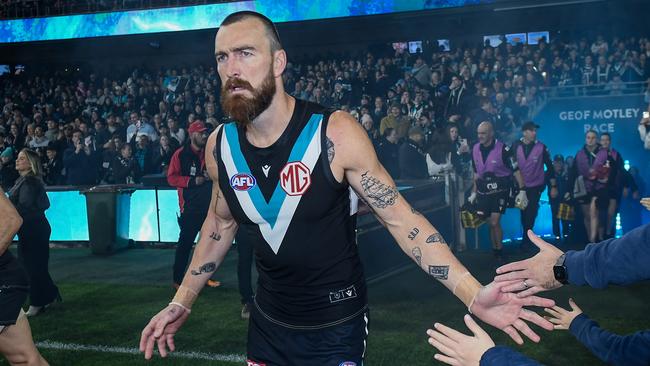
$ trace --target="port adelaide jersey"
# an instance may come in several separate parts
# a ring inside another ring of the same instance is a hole
[[[278,324],[288,327],[302,329],[319,328],[338,324],[361,314],[367,307],[366,290],[362,267],[356,246],[354,218],[351,214],[351,197],[348,184],[338,182],[332,174],[328,160],[326,130],[330,111],[316,104],[296,100],[294,111],[288,126],[276,142],[265,148],[255,147],[246,140],[244,129],[233,122],[224,124],[217,134],[215,153],[217,159],[220,188],[233,216],[239,225],[240,234],[254,244],[256,263],[259,275],[255,304],[264,316]]]

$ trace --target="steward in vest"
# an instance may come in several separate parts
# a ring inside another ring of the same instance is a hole
[[[521,212],[521,220],[523,228],[522,243],[522,247],[532,249],[534,246],[526,234],[528,230],[532,230],[538,213],[540,197],[545,188],[545,175],[548,174],[551,188],[549,194],[550,199],[556,198],[558,193],[557,184],[551,159],[547,147],[541,142],[537,140],[537,130],[540,126],[530,121],[523,124],[522,129],[523,137],[513,145],[513,151],[526,188],[525,189],[528,200],[528,205]],[[546,166],[546,174],[543,167]]]
[[[513,174],[521,191],[517,197],[518,206],[523,207],[527,206],[527,201],[524,183],[515,158],[508,146],[495,139],[493,127],[490,122],[482,122],[477,129],[479,142],[473,146],[472,157],[475,176],[473,191],[468,199],[470,203],[476,202],[477,213],[488,220],[490,227],[490,236],[495,256],[498,260],[502,260],[501,256],[503,233],[500,223],[501,215],[505,212],[512,185]]]

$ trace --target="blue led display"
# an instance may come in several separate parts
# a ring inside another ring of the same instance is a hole
[[[109,36],[194,30],[216,28],[228,14],[242,10],[253,10],[263,13],[275,22],[299,21],[352,16],[369,15],[473,5],[494,2],[494,0],[320,0],[305,1],[284,0],[256,0],[185,7],[89,14],[0,21],[0,43],[9,43]]]

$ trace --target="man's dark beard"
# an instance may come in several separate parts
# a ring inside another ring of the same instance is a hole
[[[259,89],[254,89],[248,81],[238,78],[228,79],[222,88],[221,93],[221,104],[225,113],[242,126],[246,126],[269,107],[276,92],[275,80],[271,68]],[[251,92],[253,96],[252,98],[242,95],[232,95],[231,90],[235,87],[243,88]]]

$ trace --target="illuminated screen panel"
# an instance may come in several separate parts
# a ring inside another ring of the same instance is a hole
[[[371,15],[482,4],[495,2],[491,0],[341,0],[337,1],[325,0],[304,1],[286,0],[256,0],[185,7],[91,14],[0,21],[0,43],[10,43],[124,35],[195,30],[216,28],[227,15],[233,12],[243,10],[253,10],[263,13],[276,22],[300,21],[364,15]]]

